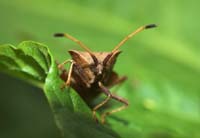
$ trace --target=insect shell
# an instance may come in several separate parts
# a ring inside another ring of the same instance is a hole
[[[102,90],[102,88],[100,88],[98,83],[100,82],[105,85],[105,87],[109,88],[112,87],[119,78],[117,74],[112,70],[117,58],[121,51],[117,51],[113,53],[109,53],[105,52],[93,53],[94,55],[93,59],[88,53],[84,52],[74,51],[68,51],[71,55],[73,60],[77,63],[74,68],[72,75],[74,78],[75,83],[72,83],[72,87],[76,89],[86,102],[86,103],[90,104],[90,101],[100,94]],[[94,57],[97,59],[93,60]]]
[[[93,52],[86,46],[80,41],[66,33],[58,33],[54,35],[57,37],[65,37],[79,44],[85,51],[81,51],[73,50],[68,51],[72,58],[71,60],[67,60],[62,63],[58,65],[58,68],[62,70],[61,78],[66,82],[65,85],[70,86],[75,89],[87,104],[92,108],[93,114],[93,117],[97,122],[98,120],[96,116],[96,111],[104,105],[111,99],[114,99],[124,104],[122,106],[108,112],[104,112],[101,116],[102,123],[105,123],[105,117],[110,114],[120,111],[128,106],[128,101],[118,96],[111,93],[109,89],[110,88],[115,85],[122,83],[126,80],[126,76],[120,77],[113,70],[114,65],[118,56],[121,52],[119,49],[125,42],[136,34],[146,29],[152,28],[157,26],[154,24],[144,26],[140,27],[126,37],[110,52]],[[97,105],[93,107],[91,106],[91,102],[101,93],[103,93],[108,97]],[[71,63],[69,70],[68,72],[62,67],[67,63]]]

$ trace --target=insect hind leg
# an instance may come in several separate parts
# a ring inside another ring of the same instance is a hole
[[[112,94],[111,98],[112,98],[124,104],[124,105],[121,106],[117,108],[110,111],[105,112],[101,115],[101,119],[102,123],[105,123],[105,120],[106,116],[107,116],[116,112],[118,112],[122,110],[127,108],[129,104],[128,101],[116,95],[114,95]]]
[[[98,121],[98,120],[96,116],[96,111],[101,107],[107,103],[110,99],[111,98],[111,94],[108,94],[106,99],[99,104],[94,107],[92,111],[93,112],[93,116],[94,120],[96,120],[97,123]]]
[[[101,116],[101,122],[104,123],[105,123],[105,120],[106,116],[107,116],[113,113],[120,111],[124,109],[128,106],[128,101],[122,98],[111,93],[108,88],[106,88],[100,81],[99,84],[100,89],[101,87],[102,92],[104,92],[107,96],[107,98],[99,104],[93,108],[93,116],[96,121],[97,121],[96,114],[96,110],[97,110],[108,102],[111,98],[116,100],[124,104],[124,105],[116,109],[112,110],[108,112],[103,113]]]

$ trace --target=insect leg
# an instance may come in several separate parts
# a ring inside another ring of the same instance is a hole
[[[93,118],[97,121],[98,121],[96,115],[96,111],[101,107],[108,102],[111,97],[111,95],[110,91],[106,88],[102,87],[104,88],[101,88],[103,92],[107,95],[107,98],[99,104],[94,107],[92,111],[93,113]],[[101,82],[99,82],[99,85],[101,85]]]
[[[70,86],[71,78],[73,68],[74,62],[75,61],[72,61],[70,67],[67,80],[65,84],[67,85],[65,86]]]
[[[106,112],[101,115],[101,119],[102,123],[106,123],[105,122],[106,115],[107,116],[111,114],[122,110],[126,108],[127,108],[128,104],[128,101],[116,95],[110,93],[111,92],[107,89],[109,88],[107,88],[100,82],[99,81],[99,85],[102,90],[105,94],[108,94],[109,92],[110,97],[111,98],[112,98],[124,104],[124,105],[116,109]]]
[[[71,62],[72,64],[73,60],[69,59],[67,60],[66,60],[62,63],[58,64],[58,68],[61,69],[63,69],[63,66],[68,63]]]
[[[106,116],[107,116],[116,112],[118,112],[128,107],[129,103],[128,105],[128,101],[116,95],[114,95],[112,94],[111,98],[112,98],[124,104],[124,105],[121,106],[117,108],[110,111],[106,112],[101,115],[101,119],[102,123],[105,123],[105,120]]]
[[[66,85],[66,86],[70,86],[71,76],[73,68],[73,66],[75,62],[72,60],[67,60],[65,61],[57,66],[59,67],[57,68],[62,69],[65,64],[70,62],[72,64],[70,66],[68,75],[67,80],[65,83],[65,85],[63,87]]]

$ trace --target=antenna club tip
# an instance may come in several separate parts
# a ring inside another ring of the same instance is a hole
[[[157,25],[155,24],[149,24],[145,26],[145,29],[148,29],[157,27]]]
[[[62,33],[56,33],[55,32],[54,37],[62,37],[66,34]]]

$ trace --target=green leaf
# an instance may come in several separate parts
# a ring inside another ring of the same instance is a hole
[[[37,85],[42,85],[47,75],[49,66],[50,66],[50,57],[48,57],[47,52],[44,52],[48,50],[47,49],[46,47],[41,46],[41,44],[33,42],[23,42],[16,48],[15,46],[9,45],[4,45],[0,47],[0,56],[1,60],[0,62],[1,66],[0,66],[3,71],[11,74],[15,76],[18,76],[28,81]]]
[[[44,92],[48,100],[50,106],[54,114],[56,123],[61,133],[62,137],[70,138],[87,137],[94,137],[99,138],[103,137],[108,138],[120,137],[111,130],[102,126],[102,125],[96,123],[92,118],[91,111],[89,108],[74,90],[70,89],[60,89],[64,82],[60,79],[55,61],[49,50],[45,45],[34,42],[28,41],[20,44],[19,46],[15,47],[11,45],[6,45],[0,46],[0,67],[5,71],[13,75],[18,74],[17,76],[22,78],[26,81],[28,78],[30,82],[37,81],[44,84]]]

